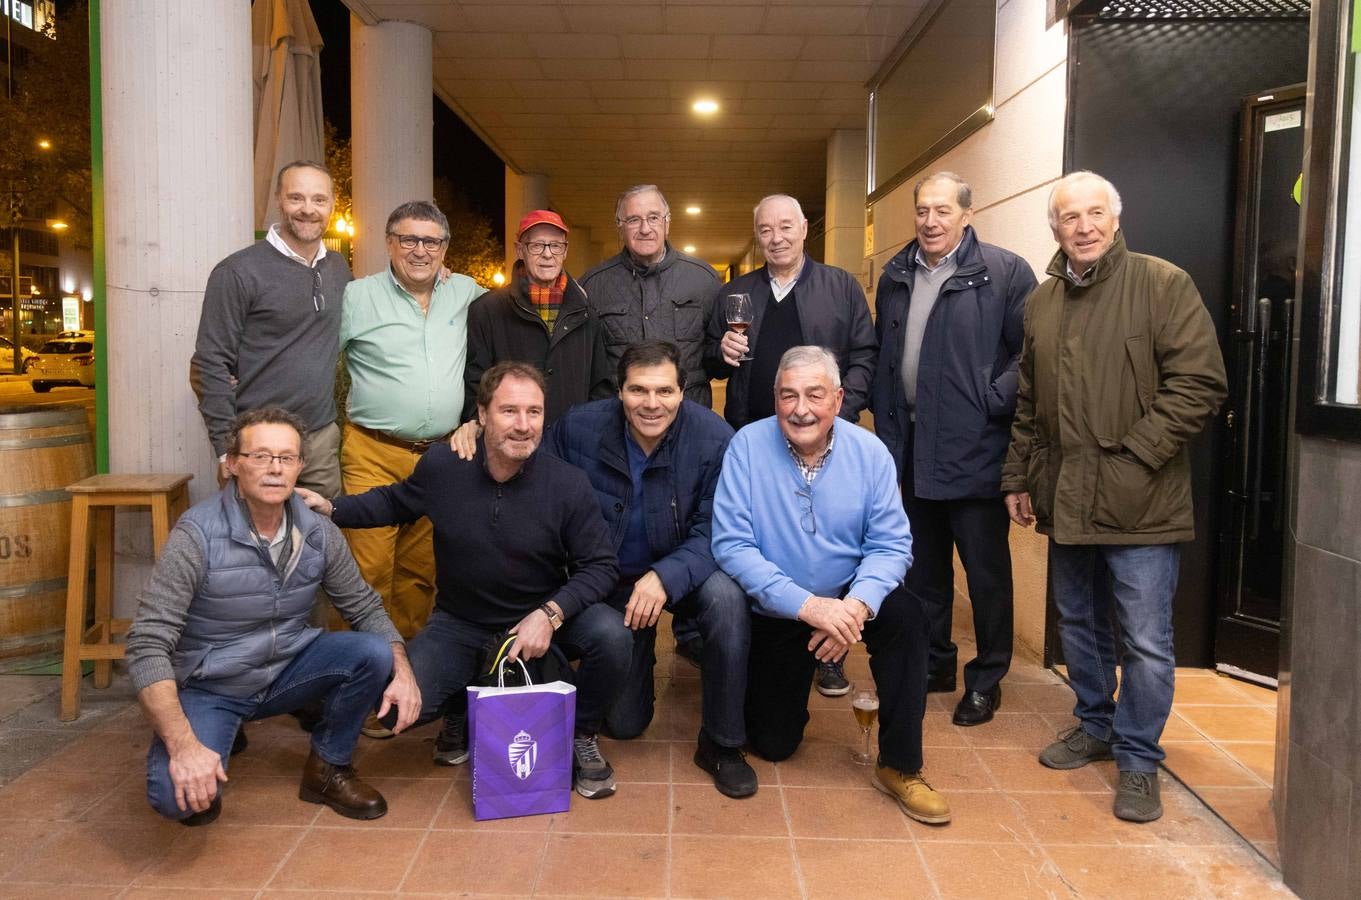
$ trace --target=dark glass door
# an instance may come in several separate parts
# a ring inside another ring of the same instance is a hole
[[[1289,500],[1286,490],[1287,407],[1292,388],[1290,380],[1291,333],[1297,309],[1295,293],[1300,212],[1298,189],[1304,151],[1304,85],[1249,96],[1242,104],[1233,302],[1230,308],[1229,374],[1231,395],[1222,415],[1228,442],[1220,532],[1221,586],[1215,634],[1215,663],[1220,670],[1273,682],[1277,676],[1284,552]]]

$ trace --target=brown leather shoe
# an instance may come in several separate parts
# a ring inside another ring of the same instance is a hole
[[[312,750],[305,764],[299,791],[299,798],[307,802],[325,804],[339,814],[353,819],[368,820],[381,817],[387,813],[387,802],[378,791],[360,780],[352,766],[337,766],[327,763]]]

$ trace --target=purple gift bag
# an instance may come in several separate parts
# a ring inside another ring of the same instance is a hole
[[[557,681],[544,684],[515,687],[468,687],[468,723],[474,817],[478,821],[568,811],[572,786],[572,745],[575,715],[575,686]]]

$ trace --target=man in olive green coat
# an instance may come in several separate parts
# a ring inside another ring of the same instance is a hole
[[[1012,520],[1051,536],[1050,569],[1064,655],[1075,694],[1077,725],[1040,754],[1041,764],[1067,770],[1114,757],[1120,774],[1113,813],[1124,820],[1147,822],[1162,815],[1156,768],[1164,756],[1158,742],[1172,705],[1174,668],[1171,604],[1178,578],[1179,543],[1194,539],[1188,444],[1216,411],[1227,394],[1225,371],[1212,320],[1188,274],[1164,260],[1130,252],[1119,228],[1120,197],[1113,185],[1093,172],[1076,172],[1061,179],[1050,194],[1049,223],[1060,246],[1048,269],[1049,278],[1027,299],[1017,407],[1001,483]],[[1111,619],[1118,620],[1122,637],[1120,698],[1115,700],[1117,654]]]

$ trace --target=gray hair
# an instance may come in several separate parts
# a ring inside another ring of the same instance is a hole
[[[785,194],[772,194],[764,197],[757,203],[753,209],[753,226],[755,227],[757,219],[763,206],[770,202],[777,201],[787,201],[793,205],[800,221],[807,220],[798,200],[792,196]]]
[[[622,224],[622,208],[626,201],[638,195],[650,192],[656,193],[660,199],[664,215],[670,215],[669,205],[664,195],[658,186],[654,184],[639,184],[628,188],[619,195],[616,204],[615,218],[617,224]]]
[[[1065,175],[1056,182],[1050,192],[1048,200],[1048,222],[1052,230],[1058,227],[1058,215],[1056,207],[1056,199],[1060,191],[1081,181],[1092,180],[1102,185],[1107,193],[1108,203],[1112,217],[1118,219],[1122,211],[1122,202],[1119,192],[1109,180],[1089,170],[1078,170]]]
[[[291,170],[301,168],[310,168],[322,173],[333,185],[333,179],[328,169],[321,163],[312,160],[298,159],[284,165],[278,172],[275,180],[274,191],[276,196],[282,194],[282,183],[284,175]]]
[[[950,181],[956,186],[956,201],[959,207],[964,210],[971,209],[972,201],[972,190],[970,185],[954,172],[943,170],[925,176],[914,185],[913,192],[913,201],[915,206],[921,188],[926,184],[937,181]]]
[[[841,388],[841,375],[838,362],[834,353],[825,347],[814,345],[803,345],[790,348],[782,356],[778,364],[775,379],[777,386],[781,376],[787,369],[820,366],[824,369],[834,388]]]
[[[446,217],[432,201],[415,200],[403,203],[394,209],[388,218],[385,228],[385,234],[394,234],[393,230],[399,222],[406,219],[431,222],[437,224],[443,232],[443,237],[447,240],[450,236],[449,225]]]

